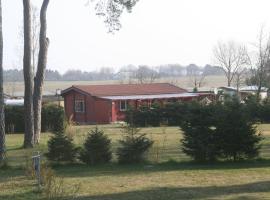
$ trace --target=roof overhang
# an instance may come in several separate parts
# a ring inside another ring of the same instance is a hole
[[[179,93],[177,94],[167,94],[149,95],[140,95],[122,96],[103,96],[98,98],[100,98],[110,100],[138,100],[155,99],[162,99],[179,98],[184,98],[197,97],[201,95],[194,93]]]

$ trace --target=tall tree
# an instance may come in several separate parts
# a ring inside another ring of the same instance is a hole
[[[224,43],[219,42],[216,46],[215,46],[213,51],[216,63],[222,68],[227,79],[227,86],[229,86],[230,87],[237,73],[240,70],[250,64],[250,62],[247,51],[245,46],[237,44],[232,41],[228,41],[230,42]]]
[[[31,57],[32,59],[31,52],[32,45],[31,28],[31,7],[30,0],[23,0],[23,4],[24,26],[24,49],[23,64],[24,78],[25,86],[24,99],[25,119],[25,123],[24,146],[25,148],[29,148],[33,147],[34,142],[33,138],[34,134],[34,127],[33,118],[34,120],[33,111],[33,69],[31,65]]]
[[[3,42],[2,23],[2,5],[1,0],[0,1],[0,165],[5,159],[5,128],[4,109],[4,99],[3,82]]]
[[[36,5],[31,4],[31,11],[32,9],[31,15],[32,31],[31,29],[32,45],[32,51],[31,49],[32,57],[32,63],[33,71],[35,74],[36,68],[38,55],[39,45],[39,35],[40,29],[39,12],[40,14],[38,7],[34,6]]]
[[[37,70],[34,81],[34,92],[33,96],[34,120],[34,143],[39,143],[41,128],[41,116],[42,96],[44,79],[45,71],[47,63],[47,56],[48,52],[49,40],[46,35],[47,33],[47,21],[46,17],[47,9],[49,2],[49,0],[44,0],[41,8],[40,15],[40,25],[39,46],[39,52]]]
[[[24,14],[24,57],[23,66],[25,85],[24,108],[25,106],[25,129],[24,148],[33,147],[34,143],[38,143],[40,134],[41,124],[41,112],[42,92],[43,88],[44,74],[47,62],[47,57],[49,41],[47,37],[46,38],[47,26],[46,16],[49,0],[43,0],[40,15],[40,24],[39,47],[39,51],[37,71],[34,82],[33,79],[33,67],[31,67],[31,60],[32,56],[31,54],[32,50],[31,23],[31,7],[30,0],[23,0]],[[108,27],[110,32],[118,30],[121,26],[119,19],[124,9],[131,11],[131,8],[135,5],[138,0],[97,0],[95,8],[96,8],[97,15],[103,16]],[[34,83],[34,90],[33,87],[33,81]]]

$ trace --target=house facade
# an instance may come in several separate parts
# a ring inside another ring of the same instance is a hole
[[[130,105],[136,108],[142,105],[146,105],[150,106],[154,103],[164,104],[171,101],[189,101],[193,99],[201,98],[208,95],[189,93],[184,89],[178,87],[167,83],[156,83],[152,84],[131,84],[109,85],[75,85],[61,92],[64,99],[65,112],[68,119],[80,124],[104,124],[125,120],[125,112]]]

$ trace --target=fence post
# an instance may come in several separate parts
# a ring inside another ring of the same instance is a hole
[[[41,156],[39,151],[35,153],[37,154],[33,156],[32,155],[33,166],[35,171],[35,175],[37,179],[38,183],[38,187],[41,188],[41,176],[40,171],[41,173],[40,169],[41,171],[40,163],[41,165]]]

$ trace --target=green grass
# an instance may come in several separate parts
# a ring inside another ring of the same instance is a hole
[[[144,128],[140,131],[147,133],[149,137],[155,140],[155,144],[148,155],[149,163],[144,164],[120,166],[115,163],[100,166],[90,167],[81,164],[77,164],[62,166],[55,166],[54,169],[59,177],[63,177],[66,187],[72,187],[78,184],[81,184],[78,194],[78,199],[111,200],[152,200],[197,199],[224,199],[228,200],[245,199],[270,199],[270,156],[269,152],[270,142],[270,125],[263,124],[257,127],[265,137],[261,154],[263,160],[257,161],[250,161],[234,163],[227,162],[223,163],[203,164],[198,164],[190,162],[188,157],[181,153],[180,148],[181,131],[176,127],[169,127],[165,129],[159,128]],[[26,178],[21,167],[32,152],[38,150],[46,153],[46,143],[51,134],[46,133],[42,135],[41,144],[37,149],[31,150],[24,150],[20,148],[23,141],[23,135],[7,135],[7,141],[9,164],[14,168],[0,171],[0,199],[10,200],[25,199],[44,199],[44,195],[36,192],[35,181]],[[102,127],[113,141],[113,151],[117,148],[119,138],[121,137],[121,127],[118,125],[107,125]],[[74,129],[76,135],[75,143],[80,146],[91,126],[79,126]]]

